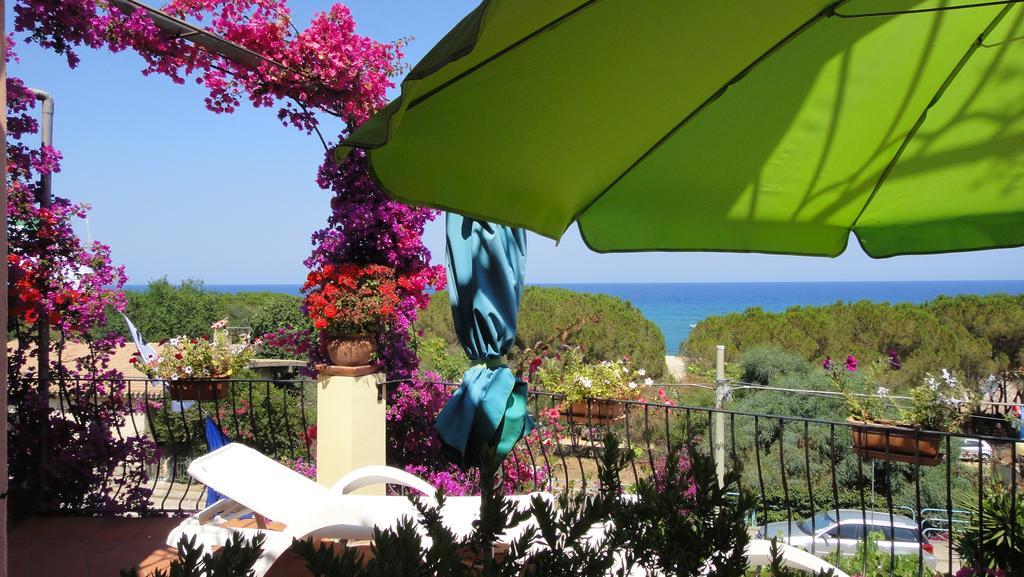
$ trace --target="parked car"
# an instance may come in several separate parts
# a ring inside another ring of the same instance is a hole
[[[993,458],[993,447],[986,441],[978,439],[967,438],[964,442],[960,450],[960,460],[967,460],[987,462]]]
[[[757,538],[768,539],[777,537],[782,541],[823,558],[838,550],[843,556],[853,556],[866,537],[873,533],[879,533],[882,537],[877,543],[879,551],[894,551],[898,555],[922,555],[924,565],[935,569],[936,561],[932,544],[920,534],[916,522],[906,516],[896,515],[880,512],[853,510],[839,510],[837,519],[836,511],[822,512],[810,518],[790,523],[786,521],[770,523],[757,531]]]

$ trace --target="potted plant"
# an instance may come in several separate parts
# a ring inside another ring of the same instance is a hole
[[[643,387],[652,384],[653,380],[647,377],[643,369],[634,369],[628,357],[618,361],[605,361],[595,364],[589,364],[584,361],[583,351],[578,347],[566,347],[553,358],[545,359],[536,372],[535,380],[540,388],[563,396],[563,402],[559,407],[560,412],[572,423],[589,424],[607,424],[622,417],[626,406],[618,400],[635,400],[641,398]]]
[[[895,398],[886,385],[885,374],[887,370],[899,370],[900,365],[890,353],[889,358],[880,360],[861,374],[857,374],[857,359],[849,355],[845,364],[840,366],[827,359],[824,365],[832,382],[843,395],[850,413],[854,452],[865,458],[935,465],[942,461],[940,432],[952,431],[961,424],[978,400],[975,392],[964,384],[963,380],[943,368],[939,378],[927,373],[923,383],[912,388],[906,397]]]
[[[310,272],[302,289],[306,293],[305,306],[315,328],[320,331],[321,352],[336,367],[360,368],[369,366],[375,359],[377,348],[377,335],[394,320],[400,300],[398,293],[398,280],[394,269],[383,265],[329,264],[319,270]]]
[[[181,336],[173,338],[163,345],[159,358],[155,366],[147,365],[137,354],[132,357],[132,363],[150,378],[165,381],[172,400],[212,400],[225,398],[225,380],[235,372],[246,367],[260,341],[250,343],[247,336],[234,342],[227,329],[227,318],[211,325],[212,337],[195,337]]]

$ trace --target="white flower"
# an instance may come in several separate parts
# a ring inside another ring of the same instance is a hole
[[[629,371],[628,367],[624,366],[622,366],[622,370],[624,374],[628,374],[629,372]]]
[[[592,382],[590,378],[583,376],[578,377],[578,381],[583,387],[588,389],[592,387]]]
[[[171,338],[169,342],[172,346],[176,347],[180,345],[180,339],[176,337],[175,338]]]
[[[187,366],[183,369],[186,374],[192,374],[193,370],[194,369],[190,366]]]
[[[636,371],[639,376],[645,376],[646,374],[646,373],[645,369],[642,368]]]
[[[631,382],[628,383],[628,387],[631,389],[634,389],[638,387],[637,383],[631,381]]]
[[[890,391],[888,388],[879,386],[877,390],[876,394],[881,397],[886,397],[889,395]]]
[[[939,382],[930,375],[927,375],[926,382],[930,390],[937,391],[939,387]]]
[[[653,379],[649,377],[648,377],[644,379],[644,385],[650,387],[648,386],[652,386],[654,383]]]
[[[178,374],[176,373],[172,373],[170,377],[172,381],[178,380],[179,378]]]

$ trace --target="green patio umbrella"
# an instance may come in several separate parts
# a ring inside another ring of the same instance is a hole
[[[576,220],[587,244],[596,251],[681,250],[747,251],[834,256],[844,251],[851,230],[873,257],[1019,246],[1024,244],[1024,4],[1017,1],[795,0],[772,2],[749,0],[486,0],[431,50],[402,83],[402,96],[352,134],[338,154],[350,147],[366,148],[375,177],[392,197],[415,204],[437,207],[557,238]]]

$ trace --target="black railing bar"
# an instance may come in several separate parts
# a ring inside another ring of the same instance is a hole
[[[713,422],[712,416],[708,413],[707,418],[707,426],[708,452],[711,457],[712,462],[717,464],[717,458],[715,446],[715,442]]]
[[[288,406],[291,400],[289,397],[289,392],[286,388],[282,388],[280,391],[282,398],[284,429],[290,432],[291,430],[291,425],[288,416]],[[289,457],[290,459],[295,460],[294,442],[291,434],[287,434],[286,437],[288,441]],[[301,432],[305,437],[305,429]]]
[[[537,432],[540,449],[546,471],[546,484],[549,491],[554,491],[553,481],[554,483],[554,469],[551,464],[550,460],[548,456],[544,441],[540,433],[540,427],[538,427]],[[554,433],[557,439],[557,429]],[[535,412],[537,406],[535,402]]]
[[[248,382],[248,411],[253,440],[256,447],[260,452],[267,453],[269,452],[266,447],[261,445],[258,433],[258,426],[255,419],[255,405],[253,397],[253,382]]]
[[[274,421],[274,413],[272,408],[271,395],[271,381],[265,382],[265,395],[263,402],[267,416],[267,425],[269,430],[265,432],[265,436],[272,436],[268,441],[267,452],[276,454],[277,447],[273,441],[272,435],[276,428]],[[284,398],[282,403],[286,406],[288,398]],[[254,428],[253,435],[257,435],[258,431]],[[284,435],[290,440],[291,434]]]
[[[840,518],[840,509],[836,466],[838,462],[838,453],[836,450],[836,443],[835,426],[833,423],[830,427],[830,457],[832,462],[831,473],[833,500],[837,523]],[[836,558],[839,559],[841,555],[840,545],[840,541],[837,537],[836,542]]]
[[[649,407],[645,406],[643,419],[644,435],[648,458],[648,464],[652,474],[657,480],[657,474],[653,452],[651,445],[649,419]]]
[[[159,480],[159,474],[160,452],[159,448],[160,442],[155,426],[151,426],[151,432],[154,444],[156,448],[154,452],[154,456],[156,460],[156,472],[153,476],[152,481],[152,485],[150,488],[150,498],[152,499]],[[149,383],[145,383],[143,392],[146,399],[144,404],[147,422],[151,424],[155,422],[152,415],[152,408],[149,401]]]
[[[770,538],[773,536],[767,535],[768,515],[768,509],[763,474],[763,470],[761,465],[760,444],[760,432],[759,417],[754,416],[754,442],[756,465],[761,500],[763,512],[765,538]]]
[[[195,458],[193,452],[194,446],[186,418],[185,419],[186,410],[182,410],[178,412],[181,417],[186,446],[188,447],[189,462]],[[191,475],[186,474],[185,488],[177,505],[178,509],[183,509],[183,504],[191,489],[193,480]],[[183,408],[183,392],[179,390],[179,406]],[[175,465],[173,469],[172,479],[177,473],[177,455],[175,455]]]
[[[541,436],[540,429],[543,427],[539,424],[536,430],[542,458],[543,458],[547,472],[546,484],[549,491],[554,491],[553,480],[554,476],[552,467],[546,451],[544,440]],[[534,397],[534,414],[539,414],[541,413],[539,397]],[[557,429],[553,432],[557,435]],[[529,404],[529,398],[527,402]]]
[[[128,466],[127,462],[122,462],[120,466],[121,468],[121,479],[112,498],[115,502],[125,487],[125,482],[128,472],[126,468]],[[123,418],[119,418],[114,421],[114,427],[119,441],[124,441],[125,437],[121,430],[121,423],[124,423]],[[108,397],[111,404],[115,404],[115,394],[113,386],[108,386]],[[130,402],[127,406],[130,414],[131,410]]]
[[[865,481],[863,463],[864,460],[860,451],[856,452],[858,465],[860,509],[862,514],[862,525],[860,538],[863,549],[861,572],[863,574],[867,573],[866,565],[868,554],[868,541],[864,529],[867,525],[866,514]],[[860,435],[861,439],[861,444],[864,444],[864,435]],[[872,463],[872,472],[874,475],[874,466]]]
[[[630,418],[630,406],[624,406],[624,414],[626,441],[627,450],[632,454],[634,450],[631,437]],[[630,459],[630,462],[634,477],[634,484],[638,483],[639,479],[637,471],[635,459]]]
[[[565,481],[566,490],[568,490],[570,485],[568,466],[565,456],[565,450],[560,441],[556,442],[559,459],[561,460]],[[567,429],[572,429],[571,428],[571,423],[567,425]],[[556,405],[552,404],[550,408],[554,409]],[[568,434],[572,434],[570,430]]]
[[[132,397],[133,393],[132,392],[131,387],[127,387],[127,401],[129,409],[128,414],[132,427],[135,432],[134,436],[144,436],[144,433],[139,431],[135,416],[136,412]],[[138,491],[142,484],[144,475],[139,475],[132,490],[134,491]],[[139,467],[144,467],[144,464],[140,464]],[[147,403],[149,401],[142,401]]]
[[[812,535],[816,535],[816,527],[815,518],[816,505],[814,501],[813,487],[811,481],[811,466],[809,454],[809,448],[810,444],[809,435],[809,423],[804,422],[803,443],[804,447],[805,467],[805,472],[809,505],[810,503]]]
[[[1012,488],[1010,499],[1010,504],[1011,508],[1010,515],[1010,519],[1017,519],[1017,450],[1016,443],[1011,443],[1011,481],[1010,485]],[[1016,533],[1017,523],[1010,522],[1010,550],[1019,550],[1015,548],[1017,536]]]
[[[978,480],[977,484],[978,490],[978,536],[984,535],[984,497],[984,460],[980,453],[980,448],[979,446],[978,469]],[[1016,466],[1016,463],[1012,463],[1011,467]],[[1016,491],[1015,486],[1013,491]]]
[[[166,508],[166,504],[175,483],[175,474],[177,470],[177,463],[178,459],[177,452],[173,452],[171,459],[171,473],[167,490],[164,494],[160,505],[161,509]],[[165,387],[164,391],[166,395],[164,398],[166,399],[162,404],[162,408],[165,414],[166,423],[175,418],[171,413],[171,404],[173,401],[169,392]],[[168,433],[169,437],[168,441],[173,441],[173,434],[170,427],[168,427]],[[157,475],[159,478],[159,470]]]
[[[790,502],[788,482],[786,471],[784,451],[785,439],[785,424],[783,420],[779,418],[779,436],[778,440],[779,448],[779,458],[781,479],[783,491],[784,501],[786,506],[787,516],[787,535],[792,535],[792,525],[793,523],[792,506]]]
[[[945,459],[946,471],[946,499],[947,511],[948,543],[952,544],[954,539],[953,530],[953,509],[951,483],[951,460],[951,438],[947,436],[945,439],[947,458]],[[953,552],[951,547],[948,557],[948,573],[953,575]]]
[[[304,445],[307,462],[314,460],[310,452],[310,447],[312,443],[312,439],[308,433],[310,428],[306,411],[306,386],[298,386],[299,396],[303,443]]]
[[[583,462],[580,449],[582,437],[582,435],[576,426],[569,426],[570,436],[580,475],[582,486],[582,490],[586,491],[587,482],[586,475],[583,466]],[[574,414],[570,406],[570,415]],[[589,418],[589,401],[588,403],[588,420]]]
[[[735,421],[735,415],[730,415],[731,456],[733,470],[739,470],[739,462],[736,448],[737,446],[736,442]],[[738,475],[738,485],[741,490],[742,488],[742,475]]]
[[[917,462],[914,466],[915,498],[915,511],[916,509],[915,519],[918,531],[918,577],[923,577],[923,558],[924,552],[921,537],[923,533],[923,517],[920,513],[921,509],[920,460],[920,431],[915,429],[915,458]],[[895,543],[895,534],[893,541]]]
[[[669,413],[667,409],[664,413],[664,426],[666,437],[666,449],[670,454],[672,450],[671,438],[670,423]]]
[[[889,519],[890,536],[889,563],[890,567],[889,572],[890,576],[893,576],[895,572],[895,542],[894,511],[891,486],[888,491],[885,491],[887,508]],[[885,430],[885,457],[883,464],[885,475],[887,481],[891,480],[890,443],[890,430]],[[874,464],[873,467],[873,478],[874,476]],[[873,493],[875,492],[873,486]]]

